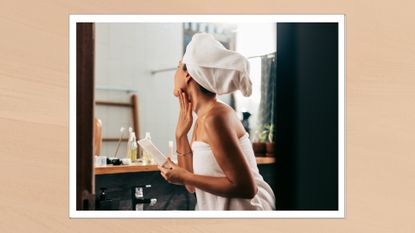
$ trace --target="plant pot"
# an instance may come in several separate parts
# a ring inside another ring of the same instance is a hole
[[[265,143],[255,142],[253,144],[253,148],[255,155],[255,156],[260,157],[264,157],[266,152],[266,147]]]
[[[266,146],[266,157],[274,157],[275,155],[274,143],[266,143],[265,148]]]

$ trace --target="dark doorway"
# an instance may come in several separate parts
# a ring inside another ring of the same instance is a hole
[[[277,23],[277,93],[276,98],[277,106],[276,123],[277,161],[276,168],[277,210],[337,210],[338,206],[338,55],[338,23]]]

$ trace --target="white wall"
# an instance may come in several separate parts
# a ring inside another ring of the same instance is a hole
[[[276,23],[242,23],[237,25],[236,47],[236,51],[247,57],[258,56],[268,54],[276,51]],[[235,93],[236,101],[236,109],[239,114],[244,111],[248,111],[252,114],[249,121],[250,122],[251,132],[250,138],[255,140],[254,133],[258,126],[258,121],[257,123],[259,106],[261,98],[261,57],[257,57],[249,59],[250,65],[250,76],[252,83],[252,95],[249,97],[244,97],[239,91]]]
[[[174,140],[175,130],[179,108],[177,100],[173,95],[174,71],[161,72],[151,76],[151,70],[175,67],[182,56],[183,38],[182,24],[174,23],[169,24],[145,23],[124,23],[120,24],[114,23],[96,23],[96,58],[95,71],[96,99],[101,99],[119,101],[128,101],[130,93],[136,93],[139,98],[140,137],[144,136],[146,132],[150,132],[154,143],[160,148],[162,152],[167,153],[168,141]],[[131,125],[131,113],[126,109],[115,107],[97,106],[95,110],[96,116],[103,121],[103,137],[119,137],[119,127]],[[115,143],[104,142],[101,155],[111,156],[115,150]],[[126,149],[126,142],[120,148],[119,157],[125,157]],[[120,90],[131,90],[131,92],[119,91]],[[118,90],[102,90],[104,89],[120,89]]]

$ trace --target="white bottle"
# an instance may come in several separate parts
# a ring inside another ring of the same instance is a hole
[[[144,150],[143,153],[143,163],[146,164],[151,164],[153,162],[152,157],[149,153]],[[149,138],[147,139],[151,140],[151,136],[149,132],[146,132],[145,137],[145,138]]]
[[[169,141],[168,144],[168,157],[174,161],[175,159],[173,157],[174,153],[172,152],[174,151],[173,146],[173,141]]]
[[[127,152],[127,156],[126,158],[131,160],[131,162],[137,160],[137,150],[138,146],[136,141],[136,137],[134,132],[130,132],[130,136],[129,138]]]

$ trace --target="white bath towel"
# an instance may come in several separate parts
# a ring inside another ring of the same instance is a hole
[[[226,49],[224,46],[211,35],[207,33],[196,33],[186,48],[186,51],[183,57],[182,62],[186,64],[189,73],[195,81],[208,90],[219,95],[233,92],[239,89],[244,96],[250,96],[252,92],[252,83],[249,77],[250,70],[249,63],[246,57],[234,51]]]
[[[212,194],[208,192],[195,188],[196,197],[197,201],[195,210],[275,210],[275,196],[270,186],[265,182],[258,169],[251,142],[247,133],[244,136],[240,138],[239,142],[247,162],[250,168],[259,191],[257,193],[252,199],[238,198],[228,198]],[[225,175],[223,171],[218,164],[209,145],[203,142],[197,141],[192,142],[193,158],[193,169],[195,174],[213,176],[224,177]]]

